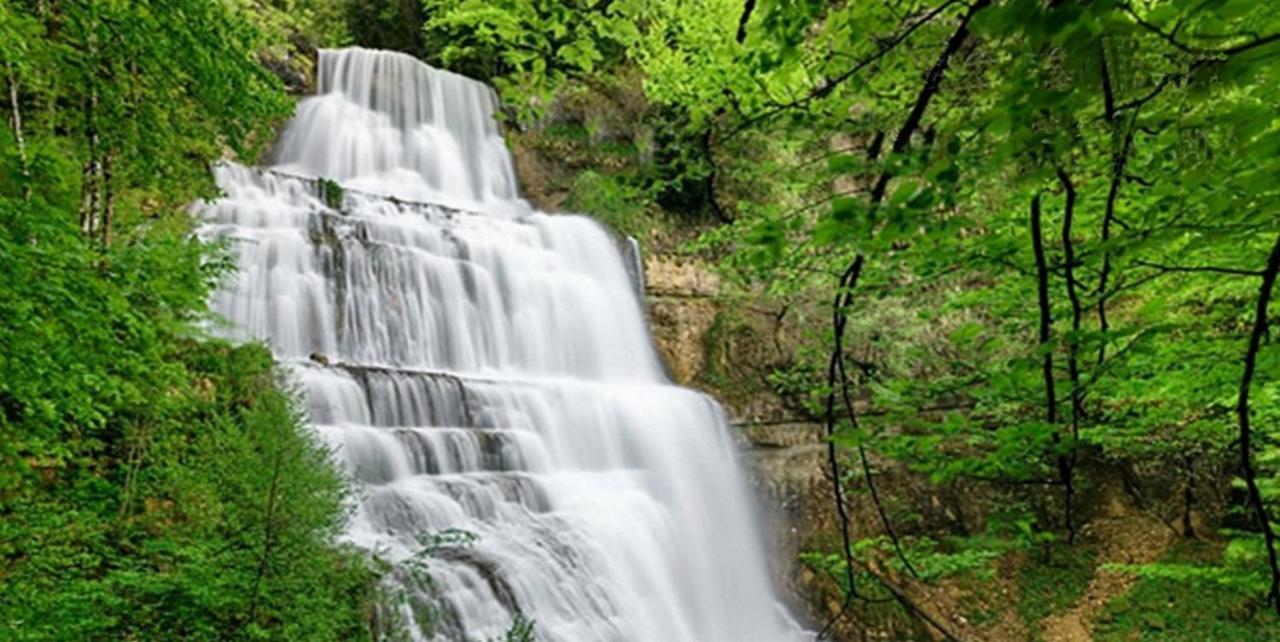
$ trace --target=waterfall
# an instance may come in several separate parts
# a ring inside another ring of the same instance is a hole
[[[533,622],[537,639],[548,641],[733,642],[811,640],[795,625],[770,590],[761,540],[723,412],[708,396],[670,384],[651,344],[640,304],[618,244],[600,225],[582,216],[540,214],[518,197],[512,162],[493,117],[496,96],[482,83],[428,67],[403,54],[350,48],[320,53],[318,94],[303,101],[273,150],[275,166],[263,170],[225,163],[214,169],[223,197],[195,206],[204,236],[227,239],[240,269],[213,295],[213,309],[231,323],[221,331],[239,340],[264,340],[297,377],[311,421],[359,486],[347,537],[392,562],[404,598],[398,615],[416,640],[487,640],[500,638],[518,616]],[[470,541],[441,545],[423,558],[425,540],[464,531]]]

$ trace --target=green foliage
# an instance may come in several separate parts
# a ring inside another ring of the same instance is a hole
[[[1041,550],[1042,556],[1032,554],[1019,566],[1017,581],[1019,597],[1016,607],[1018,614],[1029,630],[1035,632],[1036,639],[1040,639],[1044,619],[1051,615],[1068,609],[1078,602],[1092,579],[1095,568],[1095,554],[1092,550],[1075,548],[1059,545]]]
[[[344,193],[342,186],[334,180],[325,178],[321,178],[316,182],[321,193],[322,200],[331,208],[336,209],[340,209],[343,203]]]
[[[515,620],[503,637],[501,642],[534,642],[536,639],[534,629],[534,621],[525,619],[523,615],[517,614]]]
[[[713,217],[728,218],[716,194],[729,186],[716,184],[718,160],[698,105],[673,100],[662,90],[668,83],[653,79],[680,64],[669,57],[700,50],[734,10],[734,3],[719,0],[713,3],[667,0],[659,2],[475,2],[467,0],[424,0],[426,61],[494,84],[504,99],[510,124],[570,150],[560,150],[555,162],[575,166],[578,156],[588,156],[587,171],[607,174],[618,187],[689,221]],[[578,114],[582,96],[608,96],[620,99],[603,109],[621,114],[623,122],[610,123],[606,132],[594,118],[600,109]]]
[[[367,636],[366,610],[377,579],[364,554],[337,543],[345,518],[346,483],[299,414],[296,401],[264,346],[232,346],[204,337],[207,296],[228,265],[226,258],[196,239],[184,206],[213,192],[207,164],[227,152],[255,156],[289,106],[278,84],[253,58],[269,42],[239,12],[220,2],[92,2],[53,6],[49,3],[0,2],[0,64],[17,100],[4,102],[8,123],[0,138],[0,433],[0,638],[18,640],[95,640],[358,639]]]
[[[641,237],[679,212],[681,224],[723,220],[691,248],[720,258],[727,282],[773,298],[802,324],[803,344],[768,384],[818,417],[824,413],[832,288],[855,254],[867,261],[847,312],[843,355],[861,422],[838,421],[835,442],[928,482],[928,491],[882,502],[925,581],[984,581],[995,559],[1011,551],[1053,550],[1021,567],[1022,617],[1032,623],[1078,598],[1094,564],[1088,552],[1060,545],[1100,471],[1133,468],[1164,502],[1184,483],[1226,542],[1223,555],[1128,568],[1142,578],[1103,635],[1247,640],[1269,621],[1257,613],[1268,578],[1258,519],[1237,493],[1204,492],[1238,474],[1239,436],[1233,415],[1261,266],[1280,229],[1278,15],[1262,2],[1190,2],[762,3],[747,17],[740,1],[580,2],[475,1],[154,3],[100,1],[60,7],[33,1],[0,3],[0,61],[26,136],[0,135],[0,277],[0,417],[8,438],[0,446],[2,622],[48,621],[81,637],[152,637],[147,612],[177,635],[208,637],[212,621],[243,637],[346,638],[370,570],[334,579],[327,569],[361,566],[331,541],[341,493],[260,350],[208,344],[198,336],[204,297],[223,263],[189,239],[190,223],[176,209],[211,189],[204,163],[227,153],[253,158],[288,107],[273,79],[251,60],[296,33],[322,45],[346,42],[342,21],[361,44],[387,45],[494,83],[509,105],[508,124],[581,173],[566,183],[569,207],[599,214],[621,231]],[[1273,521],[1280,505],[1280,348],[1270,339],[1261,348],[1251,402],[1259,488]],[[1166,623],[1134,619],[1174,586],[1204,589],[1208,610],[1181,603]],[[871,536],[855,545],[858,562],[903,574],[893,541]],[[842,582],[843,556],[828,549],[805,556],[814,567]],[[1044,277],[1038,274],[1029,221],[1033,197],[1041,207]],[[948,494],[967,494],[976,516],[952,516],[933,506]],[[298,518],[277,522],[263,496],[287,497]],[[264,495],[274,470],[295,468],[297,483]],[[269,539],[283,566],[259,565],[273,523],[285,529]],[[1047,305],[1048,340],[1039,340],[1041,291]],[[295,597],[283,588],[300,583],[326,590]],[[849,466],[841,482],[853,489],[867,480]],[[604,109],[582,96],[618,96]],[[331,205],[342,193],[321,183]]]
[[[389,0],[378,2],[371,2],[359,0],[345,0],[342,4],[347,28],[354,42],[360,46],[398,51],[424,59],[436,52],[443,43],[429,42],[423,37],[424,7],[421,0]]]
[[[201,276],[200,246],[171,233],[155,232],[102,256],[87,246],[64,212],[0,199],[0,253],[6,287],[0,290],[0,311],[6,320],[0,336],[0,399],[4,400],[3,504],[0,627],[6,639],[215,639],[283,636],[292,639],[333,639],[355,635],[363,627],[363,606],[372,576],[361,555],[334,545],[344,518],[344,483],[295,410],[265,350],[257,345],[235,348],[191,337],[191,316],[201,309],[209,279]]]
[[[1170,561],[1145,565],[1132,565],[1118,564],[1106,565],[1107,569],[1134,574],[1141,578],[1162,582],[1176,582],[1191,586],[1215,585],[1243,596],[1265,594],[1270,578],[1265,567],[1266,552],[1261,536],[1251,533],[1234,533],[1233,537],[1221,552],[1216,564],[1205,564],[1206,551],[1187,551],[1200,554],[1184,561]]]
[[[645,206],[646,199],[637,189],[616,176],[589,171],[577,175],[571,187],[564,205],[569,210],[592,214],[621,234],[644,238],[655,228],[654,217]]]
[[[867,260],[847,314],[843,345],[853,396],[864,411],[859,425],[841,421],[835,443],[844,449],[862,447],[928,479],[940,494],[989,482],[970,505],[988,514],[986,536],[1025,541],[1065,536],[1067,510],[1077,513],[1092,467],[1139,464],[1167,499],[1178,475],[1213,484],[1239,460],[1234,410],[1260,271],[1279,233],[1280,192],[1274,180],[1280,134],[1276,56],[1280,26],[1274,13],[1248,3],[1060,4],[1017,1],[985,3],[909,3],[893,12],[871,2],[840,5],[762,4],[748,22],[744,43],[706,34],[702,51],[648,52],[649,94],[692,106],[691,121],[712,129],[716,141],[788,141],[799,153],[772,155],[765,175],[748,173],[770,197],[734,206],[739,220],[707,235],[700,249],[720,253],[732,281],[764,289],[786,305],[827,310],[838,276],[859,253]],[[1274,520],[1279,504],[1280,451],[1275,448],[1280,380],[1260,365],[1251,400],[1259,484]],[[808,392],[811,412],[823,415],[832,328],[823,321],[812,326],[811,344],[774,380],[792,392]],[[1218,566],[1219,582],[1266,591],[1257,519],[1238,503],[1226,507],[1230,533],[1249,561]],[[1029,222],[1032,197],[1041,201],[1049,339],[1039,342],[1038,282]],[[909,501],[888,502],[890,520],[942,541],[946,528],[914,520]],[[1271,341],[1258,354],[1259,363],[1274,365],[1279,354]],[[942,59],[947,65],[937,84],[920,82]],[[947,50],[967,19],[962,46]],[[1067,228],[1067,180],[1075,196]],[[1076,492],[1068,500],[1061,487],[1069,476]],[[1047,399],[1046,359],[1056,395]]]
[[[653,8],[649,3],[627,0],[608,3],[506,0],[482,2],[477,0],[424,0],[425,29],[429,60],[471,76],[492,81],[504,92],[517,91],[527,99],[516,105],[518,109],[538,113],[549,105],[555,86],[567,79],[609,72],[601,63],[618,61],[621,53],[639,39],[638,25]]]
[[[338,47],[350,44],[351,37],[347,28],[360,26],[364,22],[356,20],[348,21],[348,14],[369,5],[365,3],[346,0],[234,0],[233,4],[244,19],[254,25],[262,35],[266,46],[260,53],[281,54],[294,44],[290,40],[301,40],[313,47]],[[412,29],[400,25],[402,29],[412,33]]]
[[[1140,570],[1140,578],[1130,591],[1108,603],[1096,631],[1096,639],[1105,642],[1136,640],[1170,642],[1215,641],[1268,642],[1276,639],[1277,618],[1256,600],[1256,587],[1240,590],[1217,582],[1219,562],[1215,547],[1198,544],[1185,544],[1178,547],[1152,568]]]

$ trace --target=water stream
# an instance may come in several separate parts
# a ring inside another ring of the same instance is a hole
[[[533,622],[539,641],[729,642],[806,640],[771,591],[762,543],[722,409],[705,395],[670,384],[652,347],[638,296],[618,241],[588,217],[540,214],[519,198],[511,159],[494,119],[495,96],[487,86],[390,52],[348,49],[320,52],[317,95],[304,100],[277,143],[271,169],[224,164],[215,169],[223,198],[196,206],[206,235],[229,238],[240,270],[214,295],[213,309],[231,322],[232,338],[265,340],[298,377],[311,420],[359,486],[348,538],[402,566],[400,620],[416,640],[487,640],[501,637],[518,615]],[[425,540],[448,529],[474,534],[472,542],[438,547],[426,562],[429,582],[410,572]],[[325,188],[319,177],[338,182],[344,189]]]

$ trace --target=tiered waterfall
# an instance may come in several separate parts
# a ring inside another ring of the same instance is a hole
[[[669,383],[653,350],[635,290],[616,239],[587,217],[537,213],[518,197],[512,163],[494,119],[495,97],[487,86],[390,52],[352,49],[320,52],[318,94],[303,101],[275,147],[272,169],[223,164],[216,171],[223,198],[196,206],[206,235],[228,238],[240,268],[213,297],[234,338],[265,340],[296,375],[313,423],[357,484],[349,539],[398,565],[395,619],[419,640],[487,640],[500,638],[518,616],[533,623],[539,641],[778,642],[807,639],[778,604],[770,588],[762,545],[723,413],[709,397]]]

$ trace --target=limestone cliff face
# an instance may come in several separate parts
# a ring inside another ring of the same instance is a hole
[[[656,345],[673,379],[683,385],[695,385],[704,376],[707,358],[704,339],[716,320],[717,308],[714,299],[719,287],[719,281],[716,276],[694,261],[669,255],[644,257],[644,266],[646,297],[650,324]]]

